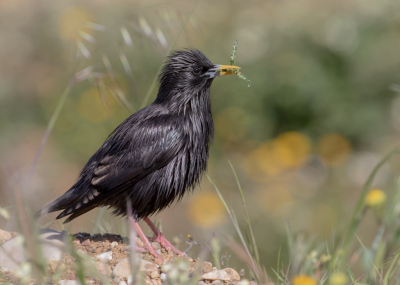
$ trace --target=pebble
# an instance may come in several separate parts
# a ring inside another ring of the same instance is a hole
[[[162,285],[161,281],[159,280],[161,279],[154,279],[146,278],[145,281],[145,285]]]
[[[124,281],[121,281],[117,284],[120,285],[126,285],[128,284]]]
[[[0,229],[0,245],[10,240],[14,237],[13,233],[6,231]]]
[[[112,260],[113,257],[111,256],[113,255],[112,251],[108,251],[96,256],[96,260],[97,259],[102,262],[105,263],[107,263]]]
[[[107,276],[107,277],[111,276],[112,271],[110,265],[107,264],[103,262],[99,261],[97,262],[96,263],[96,268],[97,272],[101,274],[103,276]]]
[[[144,244],[142,240],[138,237],[136,237],[136,245],[139,247],[144,247]]]
[[[160,275],[158,271],[154,271],[152,272],[151,272],[150,276],[152,279],[156,279],[156,278],[160,277]]]
[[[55,273],[57,270],[61,271],[65,270],[65,264],[63,262],[55,261],[49,261],[48,266],[52,272],[53,273]]]
[[[60,280],[58,284],[61,285],[80,285],[80,283],[78,281],[74,280]]]
[[[233,281],[238,281],[240,280],[240,276],[239,275],[234,269],[230,268],[225,268],[227,269],[213,271],[202,275],[200,279],[210,280],[214,280]]]
[[[118,245],[118,242],[115,242],[115,241],[111,243],[111,248],[113,248]]]
[[[202,275],[209,272],[213,271],[212,266],[213,265],[209,262],[203,262],[201,265],[200,270],[200,274],[202,274]]]
[[[156,250],[160,250],[161,248],[161,247],[160,243],[156,242],[153,242],[151,243],[154,249]]]
[[[0,251],[0,267],[3,271],[7,270],[13,272],[19,268],[19,264],[23,263],[25,260],[25,249],[23,243],[23,237],[19,235],[19,236],[10,240],[2,245],[3,250]],[[43,257],[48,261],[60,261],[62,257],[62,249],[64,246],[64,242],[68,235],[66,231],[60,232],[50,229],[43,229],[39,238],[42,245],[42,249]]]
[[[127,278],[130,274],[131,270],[130,263],[128,258],[124,258],[126,259],[121,260],[115,267],[112,273],[114,277],[123,277]],[[140,271],[149,272],[155,271],[158,270],[159,266],[151,262],[141,259],[137,261],[140,262]]]
[[[167,277],[166,273],[161,273],[160,278],[163,282],[164,281],[168,278]]]
[[[85,246],[89,246],[91,243],[90,239],[86,239],[84,242],[83,241],[81,245]]]

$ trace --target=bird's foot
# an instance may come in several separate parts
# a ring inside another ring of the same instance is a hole
[[[171,251],[171,250],[181,256],[186,257],[187,257],[186,253],[182,252],[174,247],[165,237],[160,231],[159,233],[157,233],[155,237],[148,237],[149,241],[153,242],[157,242],[161,244],[167,251]]]
[[[143,231],[136,220],[131,217],[128,218],[131,220],[131,221],[134,228],[143,242],[145,247],[145,249],[140,247],[135,246],[134,249],[141,252],[146,252],[146,250],[157,259],[161,260],[163,263],[164,261],[157,252],[154,248],[150,242],[147,238]]]
[[[155,258],[160,260],[164,263],[163,257],[162,259],[161,257],[153,247],[151,245],[151,248],[148,248],[148,252],[155,257]]]

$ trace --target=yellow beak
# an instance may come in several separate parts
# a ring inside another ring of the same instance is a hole
[[[214,65],[214,67],[208,70],[204,75],[208,75],[210,79],[211,78],[228,75],[235,74],[238,72],[239,72],[240,67],[236,66],[228,65]]]

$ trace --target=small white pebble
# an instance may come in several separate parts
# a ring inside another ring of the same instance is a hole
[[[102,263],[106,263],[112,260],[112,253],[113,255],[112,251],[107,251],[109,252],[106,252],[96,256],[96,260],[97,258],[98,260],[104,262]]]
[[[132,275],[129,275],[127,282],[129,284],[131,284],[133,280],[133,279]]]
[[[118,242],[115,242],[115,241],[111,243],[111,248],[113,248],[118,245]]]
[[[119,283],[120,281],[121,280],[117,277],[116,277],[113,279],[115,283]]]
[[[161,273],[160,278],[163,282],[164,281],[168,278],[167,277],[166,273]]]
[[[159,254],[161,254],[161,250],[159,249],[158,249],[155,251]]]
[[[80,283],[78,281],[74,280],[60,280],[58,284],[61,285],[80,285]]]
[[[122,281],[117,284],[121,285],[126,285],[128,284],[124,281]]]

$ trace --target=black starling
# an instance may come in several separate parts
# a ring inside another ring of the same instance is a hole
[[[156,101],[133,114],[118,126],[89,160],[82,170],[78,180],[68,191],[38,212],[39,216],[55,211],[64,210],[56,217],[58,219],[68,216],[64,224],[97,207],[107,206],[113,209],[113,214],[127,216],[127,202],[129,201],[132,207],[133,224],[150,253],[160,258],[148,240],[159,241],[167,250],[174,250],[180,254],[165,238],[148,217],[171,205],[174,200],[180,200],[187,190],[192,190],[199,183],[203,173],[206,169],[210,145],[214,131],[210,99],[210,87],[214,78],[223,75],[236,74],[230,69],[239,67],[224,65],[214,65],[203,53],[196,49],[188,49],[174,52],[167,58],[159,78],[159,89]],[[155,238],[147,238],[137,223],[141,219],[145,220],[155,234]]]

